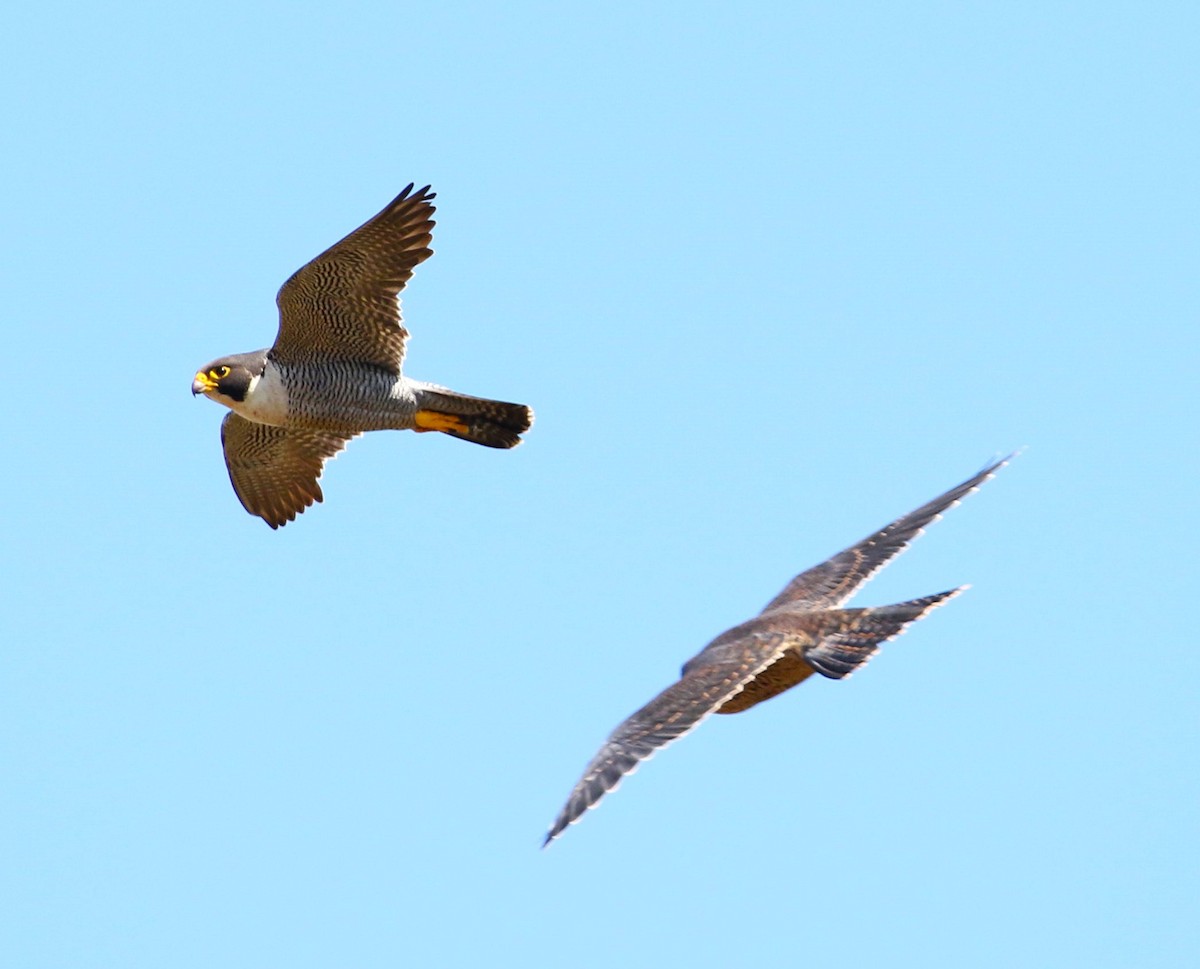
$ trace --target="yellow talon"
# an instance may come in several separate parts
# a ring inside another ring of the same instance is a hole
[[[415,430],[422,432],[432,431],[465,433],[469,430],[468,426],[460,417],[432,410],[419,410],[415,416]]]

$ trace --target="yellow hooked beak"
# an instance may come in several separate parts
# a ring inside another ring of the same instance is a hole
[[[192,385],[192,391],[193,395],[210,392],[217,389],[218,383],[208,374],[202,371],[196,373]]]

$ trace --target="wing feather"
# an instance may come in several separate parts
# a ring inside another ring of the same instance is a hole
[[[411,184],[382,211],[301,268],[286,281],[276,297],[281,321],[271,357],[283,363],[296,363],[325,357],[375,365],[399,376],[408,334],[402,322],[398,296],[417,266],[432,254],[431,248],[435,194],[427,186],[413,193]]]
[[[779,610],[796,611],[835,608],[842,605],[872,577],[904,550],[931,524],[940,518],[942,514],[980,486],[1011,460],[1010,456],[991,464],[969,479],[820,564],[796,576],[763,610],[763,615]]]
[[[323,496],[318,482],[325,461],[337,454],[354,435],[286,428],[252,422],[231,411],[221,425],[222,445],[231,482],[236,494],[247,511],[262,518],[274,529],[286,524]]]
[[[616,789],[623,778],[658,750],[688,733],[732,696],[762,668],[773,662],[784,643],[784,636],[750,636],[740,643],[738,651],[726,650],[724,662],[691,666],[681,678],[620,724],[588,765],[545,838],[544,847],[602,799],[605,794]]]

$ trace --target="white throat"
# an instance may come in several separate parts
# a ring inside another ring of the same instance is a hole
[[[258,423],[273,425],[283,425],[287,423],[288,409],[288,394],[279,372],[273,363],[268,360],[263,375],[252,378],[245,400],[238,402],[225,398],[221,401],[240,415]]]

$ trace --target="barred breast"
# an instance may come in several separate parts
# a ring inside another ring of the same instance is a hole
[[[316,429],[359,432],[373,430],[411,428],[417,407],[415,394],[407,381],[379,368],[345,361],[332,361],[327,363],[282,367],[279,371],[287,396],[289,424]]]

